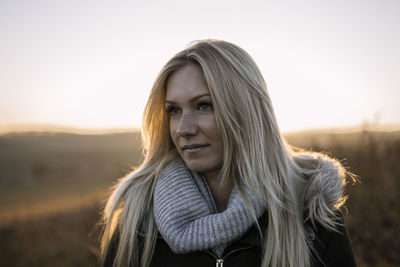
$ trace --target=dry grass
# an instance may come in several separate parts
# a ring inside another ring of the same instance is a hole
[[[0,265],[3,266],[64,266],[98,266],[97,257],[97,247],[94,235],[94,226],[99,217],[99,206],[91,206],[83,208],[76,208],[67,212],[38,217],[34,215],[27,220],[17,221],[0,228],[0,236],[2,241],[0,247]]]
[[[137,134],[132,134],[93,136],[62,134],[53,135],[26,134],[0,136],[0,239],[0,266],[97,266],[96,225],[100,217],[101,199],[105,199],[108,187],[140,161],[139,139]],[[361,178],[361,183],[347,186],[346,191],[350,196],[347,206],[348,214],[345,219],[347,223],[357,261],[359,266],[400,266],[399,250],[400,212],[398,197],[400,186],[400,132],[378,133],[365,131],[356,133],[338,134],[306,133],[286,136],[293,145],[316,151],[323,151],[340,160]]]

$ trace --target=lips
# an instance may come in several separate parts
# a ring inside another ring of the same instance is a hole
[[[197,151],[201,150],[201,149],[206,147],[209,145],[205,144],[189,144],[191,145],[186,145],[182,147],[182,151],[194,152]]]

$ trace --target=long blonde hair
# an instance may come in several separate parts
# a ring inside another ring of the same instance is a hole
[[[262,266],[310,266],[311,255],[304,227],[304,186],[307,182],[306,175],[312,175],[313,170],[325,168],[330,169],[343,175],[343,168],[335,161],[320,155],[305,153],[300,154],[293,151],[283,138],[279,129],[265,82],[257,66],[250,56],[241,48],[228,42],[216,40],[202,40],[194,43],[186,49],[177,54],[163,67],[154,84],[144,112],[142,132],[145,159],[138,169],[122,178],[110,197],[104,210],[103,219],[104,230],[101,242],[101,254],[104,258],[114,232],[119,231],[119,241],[113,266],[138,266],[149,267],[156,241],[157,229],[152,210],[152,198],[156,179],[165,166],[178,156],[169,134],[169,123],[165,108],[165,92],[167,81],[171,74],[189,64],[197,64],[202,70],[212,99],[218,126],[222,134],[224,152],[221,173],[222,183],[229,179],[235,179],[239,183],[245,184],[268,209],[268,224],[263,255]],[[145,225],[144,245],[139,253],[137,232],[140,224]],[[328,214],[319,214],[323,225],[333,227],[334,223]]]

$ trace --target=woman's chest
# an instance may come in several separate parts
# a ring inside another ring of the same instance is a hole
[[[183,254],[177,254],[172,251],[163,239],[157,239],[152,261],[151,267],[204,267],[244,267],[242,266],[251,267],[261,266],[261,248],[253,245],[235,245],[228,247],[222,257],[218,257],[213,253],[209,251],[200,251]]]

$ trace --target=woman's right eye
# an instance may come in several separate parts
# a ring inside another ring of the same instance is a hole
[[[171,115],[169,116],[174,116],[179,114],[180,110],[178,107],[172,106],[168,105],[170,106],[166,106],[166,110],[167,114]]]

